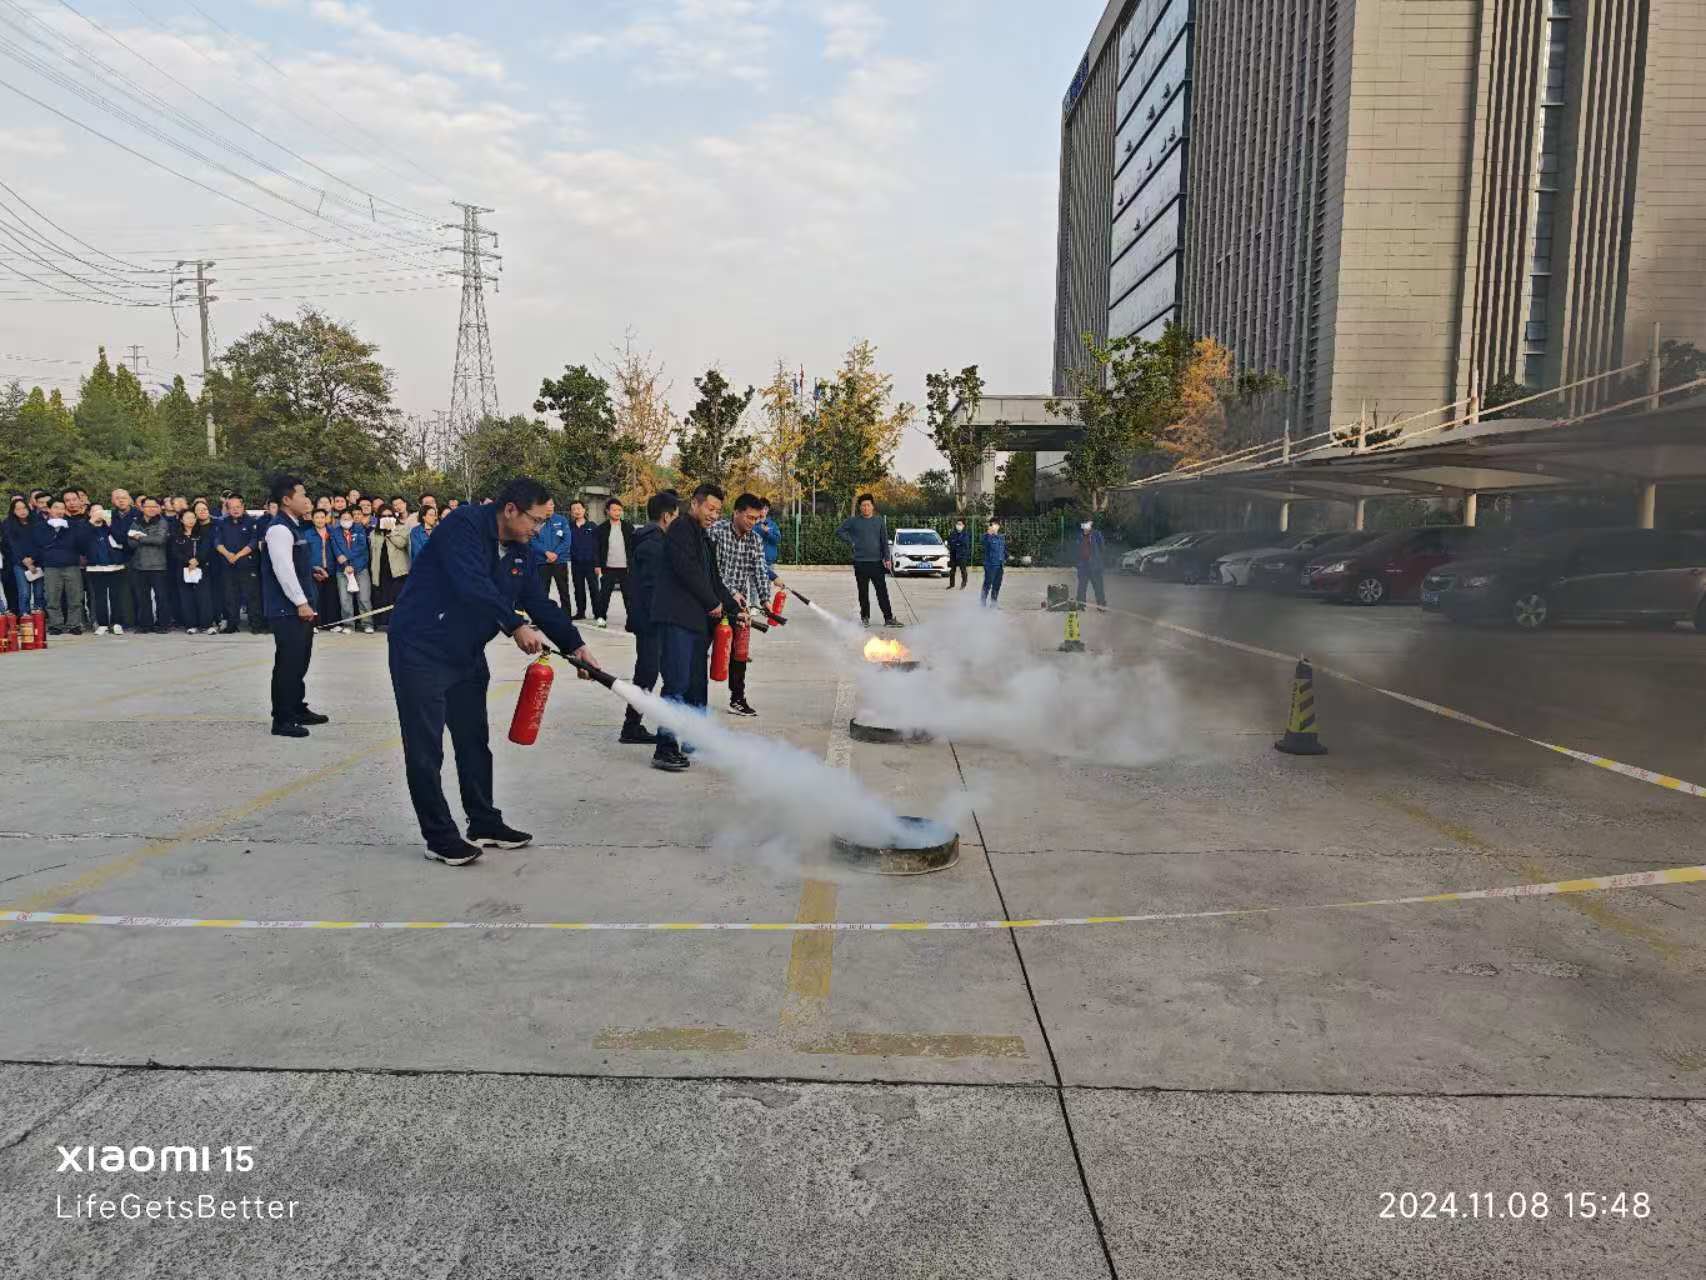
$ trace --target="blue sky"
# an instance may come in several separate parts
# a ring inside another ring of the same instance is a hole
[[[0,237],[0,258],[78,294],[158,302],[170,277],[139,272],[196,255],[216,259],[215,334],[227,338],[319,289],[324,306],[381,345],[408,410],[444,408],[455,338],[457,291],[431,274],[452,198],[492,205],[504,257],[502,289],[488,305],[504,409],[525,412],[544,374],[607,355],[627,329],[667,364],[679,409],[691,403],[691,377],[715,361],[739,384],[765,381],[777,361],[826,375],[853,338],[870,338],[904,398],[917,402],[928,369],[979,362],[992,391],[1047,391],[1050,366],[1059,102],[1102,6],[1082,0],[745,0],[468,4],[281,0],[5,0],[0,5],[0,82],[40,99],[39,106],[0,88],[0,177],[45,216],[128,266],[113,276],[59,257],[54,271]],[[0,271],[0,375],[49,380],[95,346],[143,344],[155,373],[196,370],[194,339],[180,343],[169,309],[77,303]],[[936,462],[932,449],[912,432],[900,460],[909,475]],[[376,224],[353,214],[368,194],[406,213]],[[163,171],[164,164],[274,215],[249,210]],[[50,109],[135,147],[146,159],[127,154]]]

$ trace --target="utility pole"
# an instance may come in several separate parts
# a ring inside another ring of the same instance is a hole
[[[495,210],[455,201],[451,203],[464,212],[461,224],[442,224],[442,229],[462,231],[460,245],[443,246],[441,251],[461,253],[461,267],[444,273],[462,279],[461,304],[451,394],[448,429],[452,450],[465,453],[464,441],[483,418],[501,416],[483,286],[489,280],[497,290],[498,276],[485,271],[486,262],[494,262],[500,272],[502,258],[496,251],[497,233],[482,229],[479,216]],[[485,247],[489,237],[492,249]]]
[[[128,349],[131,354],[128,364],[132,373],[140,382],[143,364],[147,358],[141,354],[142,350],[141,344],[129,344]],[[121,360],[121,364],[126,363]]]
[[[204,404],[211,371],[210,331],[209,324],[209,303],[219,300],[207,292],[208,286],[216,281],[206,275],[206,270],[216,265],[213,261],[197,260],[193,264],[196,269],[196,287],[199,316],[202,363],[202,392]],[[209,408],[205,416],[208,455],[217,456],[217,441],[214,420]],[[176,264],[179,270],[191,264],[187,260],[181,260]]]

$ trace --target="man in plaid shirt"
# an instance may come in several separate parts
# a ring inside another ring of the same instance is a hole
[[[764,513],[765,501],[753,493],[742,493],[735,500],[733,514],[713,524],[708,533],[716,554],[718,571],[727,589],[745,609],[762,610],[765,606],[769,584],[769,573],[762,540],[755,528]],[[748,663],[730,660],[730,711],[737,715],[754,716],[758,714],[746,699],[746,676]],[[737,627],[747,626],[745,616],[729,621]]]

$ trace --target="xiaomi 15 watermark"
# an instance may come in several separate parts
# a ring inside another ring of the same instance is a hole
[[[213,1176],[225,1180],[257,1172],[257,1158],[252,1145],[75,1145],[58,1145],[56,1175],[109,1176],[123,1181],[146,1176],[154,1182],[143,1190],[126,1185],[105,1187],[97,1191],[55,1192],[54,1211],[56,1218],[87,1221],[212,1221],[258,1223],[295,1220],[302,1202],[259,1194],[230,1194],[228,1190],[203,1191],[186,1180]]]

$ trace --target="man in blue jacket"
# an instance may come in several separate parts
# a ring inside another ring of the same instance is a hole
[[[960,590],[967,585],[971,560],[971,536],[963,516],[955,519],[954,528],[946,540],[950,558],[947,577],[947,590],[953,590],[955,577],[958,570]]]
[[[1077,588],[1076,601],[1081,610],[1085,606],[1087,585],[1093,588],[1098,607],[1105,607],[1104,566],[1105,538],[1101,531],[1095,528],[1093,518],[1087,518],[1080,523],[1081,535],[1077,555]]]
[[[412,567],[389,628],[389,665],[402,733],[408,790],[426,843],[426,857],[453,866],[468,865],[490,847],[513,849],[529,844],[531,835],[508,826],[493,801],[493,767],[487,718],[488,669],[485,646],[502,631],[527,655],[539,654],[547,638],[559,650],[596,666],[571,620],[545,593],[532,538],[550,516],[550,494],[538,481],[524,477],[511,481],[493,504],[461,507],[444,518]],[[442,789],[443,733],[449,727],[468,827],[465,840],[453,819]]]
[[[62,499],[53,499],[49,507],[47,518],[36,526],[33,559],[44,572],[48,635],[82,634],[84,618],[83,602],[84,594],[81,567],[84,550],[83,526],[68,518],[66,505]]]
[[[569,557],[572,540],[572,527],[567,517],[556,511],[554,501],[548,505],[549,515],[532,541],[533,548],[540,554],[542,589],[548,596],[551,584],[556,584],[558,602],[566,611],[569,607],[570,596],[569,579]]]
[[[991,520],[981,540],[983,563],[983,578],[980,603],[988,607],[998,607],[998,599],[1001,588],[1007,551],[999,520]]]
[[[575,609],[572,620],[578,621],[586,619],[589,597],[595,613],[599,595],[599,581],[598,558],[599,547],[597,527],[587,520],[585,504],[577,500],[570,504],[571,543],[570,548],[570,564],[575,596]]]
[[[225,511],[216,519],[213,534],[213,546],[220,573],[224,618],[223,634],[237,634],[241,613],[246,606],[250,633],[259,634],[266,628],[260,603],[259,540],[254,521],[248,516],[242,494],[231,494],[225,500]]]
[[[665,558],[665,535],[679,513],[680,500],[674,490],[665,490],[648,498],[646,513],[649,521],[633,531],[630,577],[625,588],[626,619],[624,628],[636,638],[636,655],[633,684],[650,693],[659,678],[661,667],[661,636],[652,616],[652,606]],[[657,736],[645,728],[640,712],[631,705],[627,710],[619,740],[626,745],[656,745]]]
[[[335,563],[341,622],[353,630],[359,618],[362,633],[373,634],[371,578],[370,574],[371,548],[367,517],[357,508],[346,505],[346,509],[336,520],[331,531],[332,549]],[[352,582],[356,590],[349,590]]]

